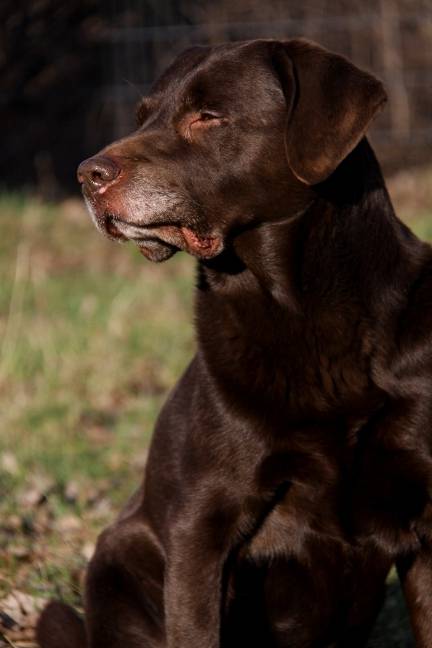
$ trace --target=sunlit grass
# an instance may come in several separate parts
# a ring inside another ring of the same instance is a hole
[[[113,510],[100,516],[88,515],[87,537],[80,537],[78,544],[94,539],[97,532],[115,513],[141,480],[143,457],[158,412],[165,396],[193,354],[192,308],[193,260],[179,255],[163,266],[151,265],[133,248],[106,241],[96,232],[80,202],[72,201],[59,206],[50,206],[19,196],[2,196],[0,200],[1,235],[0,240],[0,454],[0,517],[4,521],[22,513],[20,501],[36,488],[47,491],[50,513],[55,519],[70,514],[82,516],[90,505],[68,500],[64,494],[70,483],[92,484],[104,491],[106,479],[110,482],[109,497]],[[23,560],[11,557],[10,544],[19,541],[22,553],[27,542],[35,542],[19,525],[16,539],[0,522],[0,574],[8,574],[6,581],[0,578],[0,593],[22,583],[17,574],[22,573]],[[61,551],[62,559],[55,560],[55,552],[45,562],[33,560],[38,569],[29,569],[23,584],[33,591],[35,587],[54,594],[57,584],[36,574],[63,574],[66,580],[73,571],[74,553]],[[61,534],[55,532],[43,539],[48,550],[61,542]],[[24,512],[37,522],[40,511],[36,508]]]
[[[0,243],[0,266],[3,279],[0,288],[0,402],[0,448],[19,453],[19,469],[25,473],[38,467],[53,473],[56,478],[68,479],[68,473],[85,470],[96,471],[103,470],[103,453],[100,448],[94,451],[85,436],[90,426],[102,424],[111,434],[109,452],[124,449],[125,434],[132,445],[126,449],[133,456],[133,444],[141,448],[147,441],[163,393],[171,386],[192,354],[191,308],[193,265],[185,256],[173,259],[168,267],[154,266],[144,260],[135,250],[106,241],[95,231],[81,207],[73,203],[59,207],[48,206],[14,197],[0,201],[2,236]],[[95,453],[102,467],[94,466]]]

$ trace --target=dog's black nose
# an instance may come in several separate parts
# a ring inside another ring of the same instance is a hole
[[[120,168],[111,158],[100,156],[96,156],[84,160],[79,166],[77,172],[78,181],[82,184],[84,183],[94,189],[100,188],[116,179],[120,172]]]

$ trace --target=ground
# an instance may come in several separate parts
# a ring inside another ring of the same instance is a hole
[[[163,265],[151,265],[132,247],[107,241],[96,232],[78,199],[51,206],[24,195],[0,196],[0,273],[3,279],[0,288],[0,647],[34,647],[33,632],[34,619],[40,606],[53,595],[79,607],[83,573],[99,531],[110,521],[141,479],[153,423],[163,400],[193,354],[192,295],[195,262],[181,253]],[[432,170],[401,174],[389,184],[401,215],[421,237],[432,239]],[[395,578],[389,582],[389,596],[371,645],[386,648],[407,648],[413,645],[407,627],[406,614]]]

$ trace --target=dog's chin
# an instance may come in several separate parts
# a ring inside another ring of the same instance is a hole
[[[157,239],[149,239],[139,243],[138,247],[141,254],[149,260],[158,263],[165,261],[172,257],[179,249]]]
[[[165,224],[159,224],[151,220],[148,225],[130,221],[124,216],[120,216],[118,212],[105,204],[98,206],[94,199],[90,199],[84,191],[84,195],[88,209],[97,228],[112,240],[123,241],[129,240],[136,244],[143,255],[152,262],[161,262],[170,258],[178,251],[182,250],[199,259],[210,259],[220,254],[224,247],[223,235],[219,230],[206,235],[199,233],[190,226],[179,223]]]

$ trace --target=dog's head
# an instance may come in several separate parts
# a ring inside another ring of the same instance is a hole
[[[249,225],[290,216],[310,202],[313,186],[327,179],[362,138],[371,120],[385,101],[386,95],[380,82],[342,57],[304,40],[284,41],[258,40],[210,47],[195,47],[181,54],[155,84],[150,95],[143,99],[138,110],[138,128],[133,134],[112,144],[79,166],[78,175],[88,207],[98,228],[113,238],[135,240],[145,256],[157,262],[166,259],[182,248],[200,258],[212,258],[222,251],[228,238]]]

